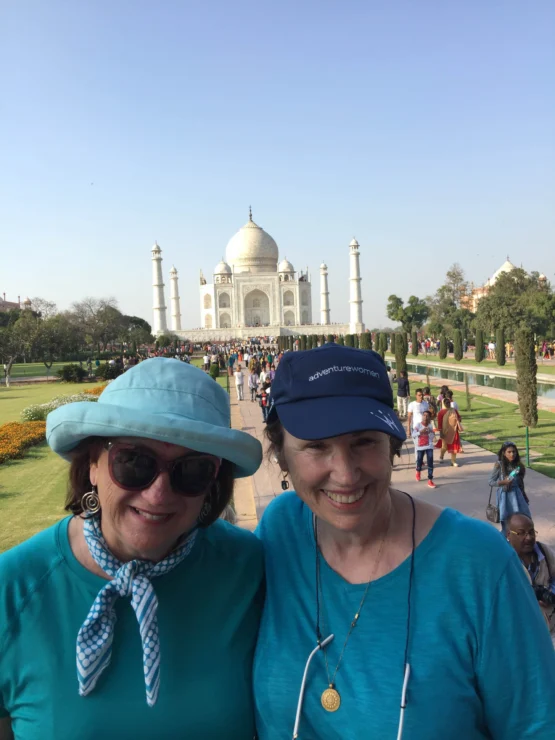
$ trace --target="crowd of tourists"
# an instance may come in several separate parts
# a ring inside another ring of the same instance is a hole
[[[94,403],[77,402],[60,407],[48,415],[46,437],[51,449],[70,463],[65,518],[0,556],[0,740],[96,740],[100,738],[207,738],[227,740],[354,739],[373,737],[413,740],[458,737],[468,740],[552,740],[555,699],[555,654],[548,630],[554,561],[551,551],[537,541],[530,513],[514,513],[507,498],[505,539],[491,525],[409,495],[391,486],[392,467],[409,433],[424,450],[441,442],[440,456],[456,453],[459,416],[446,387],[435,399],[425,387],[402,419],[394,411],[392,386],[379,354],[329,343],[308,351],[288,351],[278,358],[268,346],[250,346],[228,366],[234,378],[239,367],[274,373],[265,428],[269,464],[280,468],[284,492],[266,508],[255,534],[220,519],[232,499],[235,479],[253,475],[262,463],[263,448],[256,436],[231,428],[228,393],[198,366],[158,356],[140,363],[115,379]],[[498,488],[524,483],[516,447],[508,442],[499,458]]]

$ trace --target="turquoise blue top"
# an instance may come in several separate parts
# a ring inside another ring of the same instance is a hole
[[[555,736],[555,655],[549,633],[524,570],[515,553],[493,527],[446,508],[416,551],[409,656],[411,668],[403,740],[485,739],[508,740],[552,740]],[[292,738],[298,698],[306,660],[316,644],[315,549],[311,512],[294,493],[282,494],[269,505],[257,530],[265,549],[267,593],[253,670],[257,727],[260,740],[288,740]],[[309,671],[298,740],[396,740],[403,678],[410,558],[393,571],[371,584],[359,621],[349,640],[335,682],[342,704],[334,714],[324,710],[319,700],[328,683],[323,652],[316,652]],[[331,673],[335,670],[351,621],[357,611],[365,585],[350,585],[322,560],[321,575],[323,590],[323,635],[336,634],[327,651]]]
[[[151,708],[146,705],[141,644],[137,621],[128,600],[119,599],[111,665],[106,669],[93,692],[88,697],[79,697],[76,669],[76,636],[104,580],[85,569],[75,558],[68,543],[68,518],[0,556],[0,716],[10,715],[16,740],[132,740],[223,739],[252,740],[255,732],[251,682],[252,661],[260,615],[263,562],[261,543],[250,533],[220,521],[201,531],[189,556],[173,571],[152,581],[159,600],[158,616],[161,651],[161,687],[157,704]]]

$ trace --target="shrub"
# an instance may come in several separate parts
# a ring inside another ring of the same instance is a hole
[[[119,364],[111,365],[106,363],[101,365],[95,369],[95,375],[98,379],[105,380],[113,380],[123,373],[123,369]]]
[[[412,354],[414,357],[418,356],[419,348],[418,336],[417,331],[413,331],[411,336],[412,348]]]
[[[537,407],[537,366],[534,348],[534,339],[531,330],[527,328],[518,330],[515,335],[515,362],[517,378],[517,392],[521,416],[524,426],[532,428],[536,427],[538,418]]]
[[[504,366],[506,363],[505,338],[504,328],[499,328],[496,333],[496,349],[495,351],[497,364],[500,366]]]
[[[337,339],[337,344],[343,346],[344,346],[345,343],[345,339],[343,335],[340,335]]]
[[[41,443],[45,438],[45,432],[46,426],[44,421],[32,421],[23,423],[17,422],[12,422],[4,424],[0,426],[0,464],[8,460],[17,459],[23,457],[25,450],[34,445]]]
[[[396,354],[396,335],[395,333],[391,333],[390,338],[390,351],[392,354]]]
[[[213,380],[215,380],[219,377],[220,373],[219,365],[216,363],[214,363],[210,365],[209,373]]]
[[[454,358],[458,361],[462,360],[463,356],[463,351],[462,334],[460,329],[454,329]]]
[[[359,342],[359,349],[372,350],[372,340],[370,332],[365,332],[360,335]]]
[[[57,374],[60,378],[62,382],[72,382],[70,383],[82,382],[88,374],[87,370],[76,364],[67,364],[57,370]]]
[[[403,339],[403,335],[399,334],[396,338],[395,343],[395,352],[396,372],[398,376],[401,371],[407,371],[406,357],[407,353],[406,339]]]
[[[440,336],[440,341],[439,358],[442,359],[446,359],[447,355],[447,340],[445,334],[442,332]]]
[[[387,339],[387,335],[384,331],[380,334],[379,345],[379,351],[382,356],[382,358],[385,358],[385,355],[387,351],[387,346],[388,342]]]
[[[97,402],[98,396],[83,392],[84,393],[73,394],[57,397],[46,403],[42,404],[36,404],[26,407],[21,413],[21,418],[23,422],[28,422],[45,421],[49,413],[60,406],[70,403],[85,401],[86,402]]]
[[[484,357],[484,337],[483,330],[477,328],[476,332],[475,353],[475,360],[479,363],[483,361]]]
[[[327,336],[327,342],[329,343],[333,343],[335,340],[333,335],[329,334]]]
[[[306,335],[302,334],[300,338],[300,350],[306,350],[307,348],[307,339]]]

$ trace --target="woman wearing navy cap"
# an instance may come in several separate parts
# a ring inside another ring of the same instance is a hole
[[[447,738],[517,740],[554,738],[552,709],[555,704],[555,656],[548,633],[518,558],[490,525],[415,499],[391,486],[392,462],[406,435],[394,412],[391,388],[382,358],[374,352],[327,344],[318,349],[285,354],[276,372],[266,433],[270,443],[270,451],[296,490],[279,496],[265,511],[257,532],[265,549],[267,594],[255,658],[254,687],[259,740],[321,739],[330,740],[443,740]]]
[[[96,403],[74,403],[61,407],[47,417],[47,440],[53,450],[70,461],[67,509],[71,515],[0,556],[0,740],[112,740],[116,738],[140,740],[191,738],[252,740],[254,732],[251,669],[261,607],[260,589],[263,576],[262,549],[256,537],[218,519],[231,498],[234,478],[254,474],[261,460],[261,444],[248,434],[230,429],[229,395],[200,369],[170,359],[154,358],[133,367],[107,387]]]

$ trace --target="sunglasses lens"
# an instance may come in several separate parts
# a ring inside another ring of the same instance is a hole
[[[126,489],[142,489],[148,487],[157,474],[157,463],[155,458],[139,450],[122,448],[114,452],[111,464],[112,474],[116,482]]]
[[[215,459],[207,456],[188,456],[176,461],[172,471],[171,480],[173,488],[181,494],[191,496],[198,496],[205,492],[215,478],[217,473],[218,467]]]

